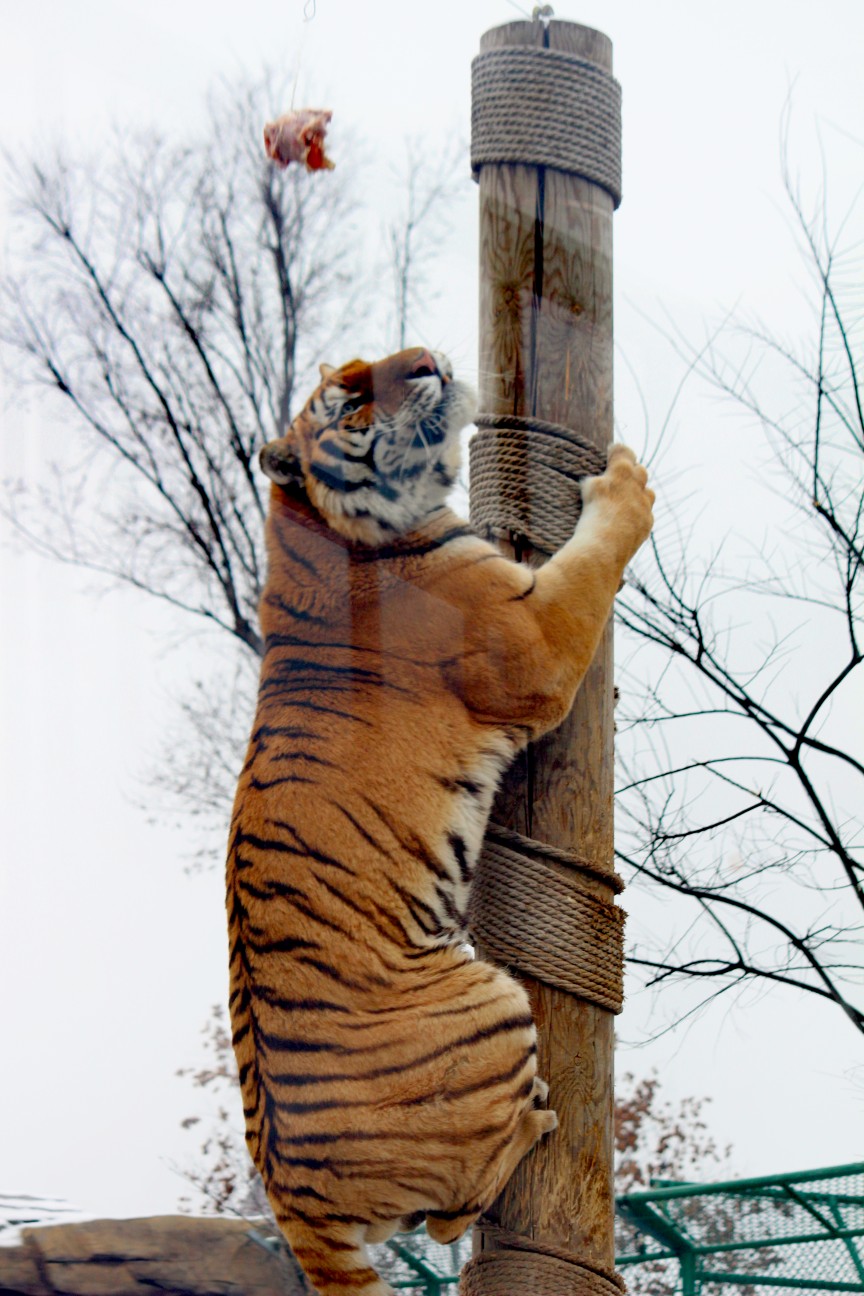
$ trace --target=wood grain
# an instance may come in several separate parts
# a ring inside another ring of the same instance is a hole
[[[571,426],[604,450],[612,439],[612,198],[590,182],[547,169],[500,165],[483,167],[480,176],[480,409],[494,413],[527,414]],[[590,1264],[613,1268],[613,1019],[610,1012],[526,978],[539,1030],[540,1072],[551,1084],[550,1103],[559,1113],[560,1129],[524,1160],[489,1215],[504,1227],[569,1251]],[[526,751],[507,776],[492,815],[499,822],[557,846],[570,848],[612,873],[613,703],[611,628],[607,632],[566,723]],[[603,34],[573,23],[552,21],[548,29],[549,46],[590,59],[611,72],[611,43]],[[511,22],[484,34],[480,52],[503,46],[543,44],[542,23]],[[474,1249],[494,1245],[494,1236],[477,1231]],[[537,565],[542,557],[523,545],[517,556]]]

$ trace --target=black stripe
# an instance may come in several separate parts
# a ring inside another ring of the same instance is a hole
[[[340,1142],[372,1142],[410,1140],[416,1142],[413,1130],[407,1127],[399,1129],[372,1131],[360,1131],[349,1129],[333,1132],[317,1132],[285,1136],[283,1141],[294,1146],[323,1146]],[[490,1125],[473,1127],[470,1134],[472,1140],[499,1134],[516,1123],[511,1113],[505,1120]],[[423,1135],[424,1144],[443,1142],[451,1149],[453,1141],[452,1132],[443,1129],[436,1133],[428,1132]],[[346,1164],[356,1165],[358,1162],[346,1161]]]
[[[258,955],[277,953],[292,953],[298,950],[317,950],[321,948],[320,944],[292,937],[287,937],[259,942],[251,933],[246,935],[245,945]]]
[[[287,705],[293,708],[300,708],[328,715],[333,715],[370,728],[375,726],[366,718],[354,713],[306,699],[300,698],[291,700]],[[323,738],[323,734],[317,736]],[[347,689],[343,691],[352,691]],[[282,691],[290,691],[286,689]]]
[[[376,815],[402,847],[414,858],[425,865],[434,875],[443,880],[451,880],[450,872],[446,867],[419,837],[408,829],[402,828],[386,813],[384,809],[370,798],[364,795],[362,799]]]
[[[286,737],[302,741],[321,740],[322,735],[314,731],[304,729],[294,726],[274,726],[262,724],[254,730],[251,736],[251,742],[260,743],[263,738],[272,737]]]
[[[244,984],[235,987],[231,992],[229,996],[229,1007],[234,1009],[236,1000],[236,1007],[238,1012],[244,1011],[249,1005],[250,994],[248,986]]]
[[[351,494],[364,489],[372,489],[387,496],[376,479],[368,476],[359,481],[347,480],[341,468],[331,468],[317,461],[310,463],[309,471],[315,478],[327,487],[343,494]]]
[[[272,1078],[288,1086],[312,1083],[319,1084],[354,1080],[359,1081],[379,1078],[383,1076],[399,1074],[418,1068],[458,1048],[472,1045],[500,1034],[533,1027],[534,1023],[530,1014],[520,1014],[503,1019],[496,1023],[450,1041],[405,1063],[376,1068],[367,1072],[332,1073],[315,1077],[308,1076],[286,1075]]]
[[[285,847],[286,852],[296,855],[300,855],[329,867],[334,868],[352,877],[356,876],[356,871],[329,854],[311,846],[292,824],[284,820],[269,818],[266,821],[274,827],[283,828],[290,832],[298,843],[298,847]]]
[[[291,605],[279,594],[272,590],[268,590],[264,596],[263,601],[266,605],[273,607],[295,620],[307,623],[323,625],[330,625],[330,619]]]
[[[238,829],[235,839],[236,844],[250,845],[259,850],[270,851],[295,855],[299,853],[296,847],[277,839],[264,838]],[[289,826],[280,824],[278,826]]]
[[[274,1144],[268,1147],[268,1154],[270,1158],[285,1166],[314,1170],[328,1170],[337,1177],[341,1177],[338,1172],[326,1158],[296,1157],[288,1155],[282,1151],[281,1147]]]
[[[315,1256],[319,1254],[321,1249],[332,1251],[338,1253],[354,1253],[357,1249],[356,1244],[339,1240],[329,1236],[318,1229],[314,1246],[305,1246],[295,1245],[292,1249],[295,1256],[299,1258],[305,1255],[310,1256]]]
[[[464,1096],[503,1084],[507,1083],[515,1078],[524,1068],[536,1052],[536,1046],[528,1049],[523,1057],[512,1067],[508,1071],[490,1076],[458,1089],[436,1094],[436,1101],[457,1101]],[[413,1106],[426,1104],[429,1100],[428,1094],[418,1098],[398,1100],[398,1106]]]
[[[354,1051],[329,1041],[311,1041],[295,1037],[283,1036],[274,1032],[269,1032],[258,1026],[256,1033],[256,1038],[274,1053],[333,1053],[341,1056]],[[315,1077],[305,1077],[310,1080]]]
[[[456,1209],[447,1211],[435,1210],[427,1210],[427,1219],[447,1221],[454,1221],[464,1217],[469,1221],[477,1215],[482,1207],[482,1201],[476,1201],[472,1203],[465,1203]]]
[[[532,573],[530,587],[522,593],[512,596],[509,601],[514,602],[523,600],[530,596],[534,591],[536,584],[536,574]]]
[[[332,1205],[332,1199],[324,1195],[308,1185],[292,1186],[280,1184],[279,1191],[280,1195],[289,1195],[293,1197],[302,1197],[321,1202],[323,1204]],[[290,1214],[276,1211],[275,1215],[278,1223],[289,1223],[299,1212],[295,1211]],[[333,1218],[326,1214],[323,1218],[328,1219]]]
[[[319,573],[317,567],[302,555],[294,550],[287,542],[280,527],[275,527],[274,529],[277,542],[282,551],[289,560],[304,568],[317,580],[319,579]]]
[[[265,639],[265,651],[282,647],[311,648],[317,652],[328,651],[336,651],[351,654],[366,654],[407,663],[413,666],[437,670],[442,663],[437,657],[429,661],[420,660],[415,654],[401,654],[378,646],[372,647],[349,641],[335,640],[328,638],[310,639],[283,632],[274,632]],[[445,663],[459,660],[459,657],[452,659],[445,659]],[[279,659],[288,661],[292,658]]]
[[[328,1222],[354,1224],[368,1224],[370,1221],[368,1217],[342,1213],[335,1213],[329,1212],[321,1217],[324,1221]],[[391,1216],[382,1218],[393,1218]]]
[[[260,862],[252,860],[244,855],[241,855],[239,851],[233,851],[231,856],[236,870],[238,874],[250,869],[254,869],[260,867]],[[241,886],[241,879],[238,878],[236,885]]]
[[[275,898],[283,898],[287,899],[304,896],[304,892],[287,884],[270,879],[260,886],[252,883],[245,877],[240,877],[237,882],[237,887],[257,899],[268,900]]]
[[[264,985],[256,984],[251,987],[251,996],[257,1000],[286,1012],[298,1012],[307,1011],[319,1013],[326,1012],[334,1012],[348,1014],[352,1014],[354,1010],[346,1005],[327,1000],[306,998],[302,999],[294,999],[283,996],[271,987]]]
[[[280,658],[275,665],[269,679],[296,674],[307,674],[313,676],[320,674],[340,677],[362,685],[372,685],[389,688],[393,691],[412,696],[413,691],[395,684],[378,671],[356,665],[332,664],[323,662],[317,659],[292,657]],[[278,640],[287,640],[282,646],[293,646],[290,636],[273,635],[267,638],[267,651],[275,640],[276,646],[280,646]],[[315,647],[320,645],[309,645]]]
[[[374,901],[370,902],[384,922],[380,922],[360,904],[351,899],[321,877],[313,873],[314,880],[338,901],[354,912],[366,919],[380,936],[401,948],[404,943],[412,944],[407,931],[397,918],[378,905]],[[391,931],[387,930],[387,923],[396,930],[397,934],[401,939],[396,938]]]
[[[393,863],[397,863],[392,854],[386,849],[381,841],[370,833],[344,806],[331,800],[330,805],[341,813],[351,824],[362,838],[380,854]]]
[[[249,781],[248,786],[254,790],[269,790],[280,785],[296,784],[317,785],[318,780],[295,774],[289,774],[272,779],[264,780],[253,776]]]
[[[494,998],[463,1004],[457,1007],[449,1007],[436,1010],[432,1012],[424,1012],[424,1017],[434,1018],[451,1017],[482,1011],[483,1009],[493,1007],[500,1003],[501,996],[497,994]]]
[[[326,758],[320,757],[312,753],[301,751],[290,751],[280,750],[273,753],[271,759],[274,763],[283,761],[296,760],[305,762],[327,768],[340,770],[339,766],[334,762]]]
[[[366,1107],[377,1105],[377,1098],[372,1098],[368,1100],[351,1100],[347,1101],[333,1100],[322,1100],[310,1102],[289,1102],[284,1100],[274,1099],[273,1104],[274,1109],[291,1115],[303,1115],[336,1109]]]
[[[376,1271],[369,1267],[348,1271],[335,1271],[318,1266],[310,1266],[307,1271],[313,1283],[321,1284],[326,1282],[331,1288],[337,1286],[343,1287],[347,1289],[368,1287],[380,1283],[380,1277]]]
[[[364,981],[358,981],[348,977],[333,965],[322,960],[302,955],[296,960],[300,963],[314,968],[330,979],[348,988],[368,992],[372,986],[387,987],[391,986],[391,980],[369,974]]]
[[[305,903],[301,901],[295,901],[293,908],[307,917],[310,921],[350,940],[354,939],[353,935],[340,924],[320,913],[307,900]]]
[[[320,677],[299,679],[290,681],[276,673],[262,680],[259,690],[259,698],[264,696],[287,707],[303,705],[303,699],[311,692],[318,694],[346,694],[355,697],[367,687],[367,682],[326,680]],[[385,683],[380,687],[388,687]],[[407,693],[409,690],[399,690]],[[326,708],[316,707],[321,710]]]
[[[352,560],[361,564],[394,558],[413,558],[422,557],[445,546],[455,539],[470,537],[477,538],[475,532],[469,527],[461,525],[449,529],[441,537],[409,545],[396,543],[387,546],[371,547],[367,549],[354,548],[351,553]]]
[[[462,881],[466,883],[470,882],[473,871],[467,857],[467,846],[465,840],[460,836],[452,832],[448,837],[448,841],[450,845],[459,866],[460,874]]]
[[[440,884],[436,884],[435,893],[445,913],[457,929],[461,930],[466,924],[466,915],[458,909],[452,898],[444,889]]]
[[[479,797],[486,789],[484,786],[466,777],[453,778],[439,775],[436,780],[447,790],[451,792],[465,792],[475,797]]]
[[[414,921],[423,933],[428,936],[437,937],[444,935],[446,930],[437,911],[391,878],[387,878],[388,884],[402,902]],[[424,921],[424,913],[430,921]]]

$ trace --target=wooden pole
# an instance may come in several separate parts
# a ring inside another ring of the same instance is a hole
[[[604,450],[612,439],[612,196],[597,184],[547,167],[484,164],[480,173],[480,410],[498,414],[529,415],[573,428]],[[551,1083],[549,1105],[557,1110],[561,1127],[524,1160],[489,1215],[502,1228],[566,1251],[590,1267],[613,1270],[613,1017],[608,1011],[519,974],[529,991],[539,1032],[539,1073]],[[511,770],[493,811],[493,820],[554,846],[570,849],[612,874],[613,718],[612,643],[610,626],[564,725],[527,750]],[[604,34],[570,22],[510,22],[483,35],[480,53],[505,46],[540,45],[574,54],[611,72],[612,44]],[[474,1251],[502,1245],[494,1233],[477,1231]],[[509,553],[537,564],[542,557],[523,544]],[[611,890],[597,881],[596,893],[611,899]]]

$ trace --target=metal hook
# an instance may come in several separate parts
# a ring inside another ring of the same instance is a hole
[[[305,22],[312,21],[315,17],[317,4],[316,0],[305,0],[303,13]]]
[[[554,16],[554,11],[552,6],[548,4],[534,6],[532,13],[532,21],[541,21],[547,26],[549,22]]]

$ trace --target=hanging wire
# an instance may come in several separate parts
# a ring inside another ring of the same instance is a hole
[[[312,21],[317,15],[317,0],[305,0],[303,12],[303,20],[304,26],[301,30],[297,58],[297,68],[294,79],[289,107],[289,111],[293,111],[303,60],[303,53],[306,41],[306,25]]]

